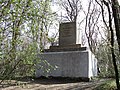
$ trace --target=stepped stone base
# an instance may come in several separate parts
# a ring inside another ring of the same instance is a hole
[[[50,46],[50,49],[45,49],[44,52],[56,52],[57,50],[57,52],[70,51],[80,51],[87,50],[87,47],[81,47],[81,44],[77,44],[73,45],[68,45],[54,46]]]
[[[61,80],[62,82],[62,80],[66,81],[70,81],[74,82],[78,81],[76,82],[83,81],[88,82],[92,80],[92,78],[79,78],[81,77],[77,78],[65,77],[55,77],[51,76],[45,77],[46,76],[41,76],[35,79],[45,79],[49,80],[47,79],[52,80]]]

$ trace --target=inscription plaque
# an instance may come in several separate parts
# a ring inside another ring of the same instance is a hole
[[[68,45],[72,45],[76,44],[76,23],[74,22],[69,22],[65,23],[61,23],[59,29],[59,45],[61,46]]]

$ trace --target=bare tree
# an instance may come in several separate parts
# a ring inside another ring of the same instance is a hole
[[[116,37],[117,37],[118,47],[119,47],[119,53],[120,53],[120,7],[118,2],[118,0],[111,0],[112,3],[112,12],[113,12],[113,17],[114,17],[114,24],[115,24]],[[116,84],[117,84],[117,89],[120,90],[120,84],[119,84],[119,73],[118,73],[118,68],[117,69],[116,60],[113,60],[114,68],[115,68],[115,73],[116,73]],[[114,52],[113,50],[115,50],[112,48],[112,51]],[[111,42],[112,43],[112,41]],[[115,56],[114,57],[115,57]],[[115,59],[115,58],[114,58]]]
[[[95,53],[97,46],[98,37],[99,31],[98,23],[101,13],[100,11],[99,13],[99,11],[95,4],[93,0],[90,0],[89,3],[88,7],[88,11],[86,13],[84,10],[86,18],[85,25],[85,34],[87,38],[88,44],[89,47],[91,51],[95,54]]]
[[[111,0],[112,8],[113,15],[114,19],[115,28],[117,40],[119,49],[119,54],[120,52],[120,6],[118,2],[118,0]]]
[[[68,21],[72,22],[76,22],[77,18],[79,13],[82,8],[81,1],[79,0],[62,0],[61,3],[62,3],[62,7],[63,7],[67,14],[65,17]]]
[[[115,43],[114,38],[115,36],[113,28],[112,18],[114,17],[114,21],[116,34],[118,42],[118,47],[119,45],[119,40],[120,36],[119,29],[120,31],[119,24],[119,19],[117,15],[118,13],[119,15],[118,10],[119,9],[115,7],[116,3],[117,3],[118,6],[118,1],[116,0],[112,0],[114,1],[111,0],[113,2],[111,4],[110,0],[106,1],[104,0],[101,1],[100,3],[96,0],[95,0],[97,3],[97,5],[98,3],[101,8],[102,12],[103,21],[105,25],[110,32],[110,45],[112,46],[110,46],[112,58],[114,68],[116,80],[117,90],[119,90],[120,88],[119,80],[119,76],[118,67],[116,62],[117,62],[114,48],[114,41]],[[105,5],[107,7],[108,17],[108,21],[109,19],[108,24],[107,26],[107,24],[106,20],[105,22],[104,10],[103,6]],[[112,15],[113,13],[113,17]]]

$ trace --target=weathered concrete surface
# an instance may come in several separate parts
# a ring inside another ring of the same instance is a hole
[[[84,51],[75,51],[59,52],[49,52],[41,54],[39,56],[41,60],[45,60],[49,63],[44,62],[43,64],[43,62],[38,65],[38,66],[43,65],[44,67],[40,68],[42,69],[36,70],[36,77],[44,76],[48,75],[46,76],[61,77],[73,77],[77,78],[79,77],[86,78],[90,78],[97,75],[97,62],[93,54],[88,50]],[[48,66],[49,64],[53,66],[54,67],[58,67],[54,69],[53,68],[49,69],[47,69],[51,67]],[[47,70],[47,72],[42,72],[46,70]]]

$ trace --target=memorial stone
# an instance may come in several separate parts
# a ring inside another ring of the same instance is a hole
[[[71,45],[75,45],[76,43],[76,23],[74,22],[69,22],[65,23],[61,23],[59,29],[59,45],[62,46]]]
[[[95,57],[89,49],[86,48],[88,47],[81,47],[81,44],[78,44],[77,41],[77,36],[76,23],[74,22],[68,22],[66,23],[61,23],[59,29],[59,46],[50,46],[50,49],[45,50],[44,53],[40,54],[39,57],[41,60],[45,60],[53,66],[57,66],[57,67],[54,71],[52,68],[49,72],[45,73],[44,70],[46,69],[36,69],[36,77],[45,76],[59,77],[63,77],[80,78],[89,81],[92,77],[97,76],[97,59],[96,61]],[[46,68],[47,68],[46,65],[42,65]],[[38,65],[39,67],[39,64]]]
[[[88,49],[85,47],[81,47],[81,44],[76,44],[77,42],[77,33],[76,26],[76,22],[67,22],[65,23],[61,23],[59,27],[59,46],[50,46],[50,49],[44,50],[46,52],[52,52],[59,51],[57,52],[61,51],[59,52],[64,51],[80,51]]]

